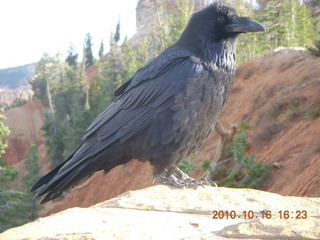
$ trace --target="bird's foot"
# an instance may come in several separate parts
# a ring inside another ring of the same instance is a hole
[[[182,188],[196,188],[200,186],[204,187],[204,185],[214,186],[218,187],[216,183],[203,178],[201,179],[195,179],[190,177],[181,170],[180,169],[176,167],[174,170],[175,174],[176,172],[177,177],[173,175],[170,175],[168,171],[166,169],[165,172],[161,175],[163,176],[156,176],[154,180],[154,181],[157,179],[163,184],[171,185],[175,187]]]
[[[174,171],[177,175],[179,179],[183,180],[185,182],[190,182],[197,183],[202,186],[204,185],[208,185],[217,187],[218,186],[215,182],[205,179],[206,178],[196,179],[192,178],[185,173],[177,167],[176,167]]]
[[[160,176],[156,176],[155,179],[158,179],[162,184],[171,185],[178,188],[197,188],[198,186],[202,186],[204,187],[202,183],[201,182],[197,182],[197,180],[193,179],[196,181],[184,181],[180,180],[176,177],[174,175],[170,175],[169,177]]]

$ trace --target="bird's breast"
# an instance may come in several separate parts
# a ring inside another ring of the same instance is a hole
[[[187,147],[189,152],[191,152],[201,145],[213,128],[219,116],[227,95],[231,79],[229,75],[219,71],[215,71],[215,74],[210,73],[210,71],[202,71],[202,73],[188,80],[183,90],[176,96],[172,109],[174,113],[173,121],[177,131],[185,138],[181,139],[183,145]]]

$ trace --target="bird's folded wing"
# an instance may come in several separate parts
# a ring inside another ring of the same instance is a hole
[[[118,140],[123,142],[136,134],[151,123],[154,118],[170,108],[173,103],[169,104],[170,101],[173,101],[173,97],[183,88],[185,83],[189,78],[193,78],[198,72],[196,64],[186,57],[183,58],[176,58],[166,64],[166,67],[159,67],[158,75],[152,73],[153,79],[149,73],[150,79],[138,80],[135,74],[131,79],[131,81],[121,95],[117,97],[113,103],[93,121],[87,130],[83,139],[86,140],[93,135],[97,136],[97,140],[103,141],[104,148],[109,145]],[[145,71],[147,76],[150,69],[144,68],[139,71],[139,76]]]
[[[192,53],[191,53],[185,49],[181,48],[177,48],[176,46],[171,46],[158,56],[141,68],[130,78],[121,85],[115,92],[115,96],[117,97],[134,87],[146,81],[154,79],[169,71],[173,68],[178,66],[180,61],[184,61],[185,58],[192,56]]]

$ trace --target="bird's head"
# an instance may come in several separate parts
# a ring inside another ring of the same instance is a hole
[[[179,40],[180,42],[185,43],[190,46],[194,46],[198,43],[203,41],[220,42],[231,39],[236,39],[237,36],[242,33],[253,32],[266,31],[264,27],[259,23],[247,17],[240,17],[234,7],[221,1],[216,1],[205,8],[193,14],[186,28],[182,34]]]

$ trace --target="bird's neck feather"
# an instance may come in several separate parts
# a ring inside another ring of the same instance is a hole
[[[236,66],[235,57],[236,43],[236,39],[229,39],[225,40],[222,40],[218,42],[209,40],[206,40],[201,43],[201,54],[204,61],[208,63],[214,67],[228,71],[235,71]]]

